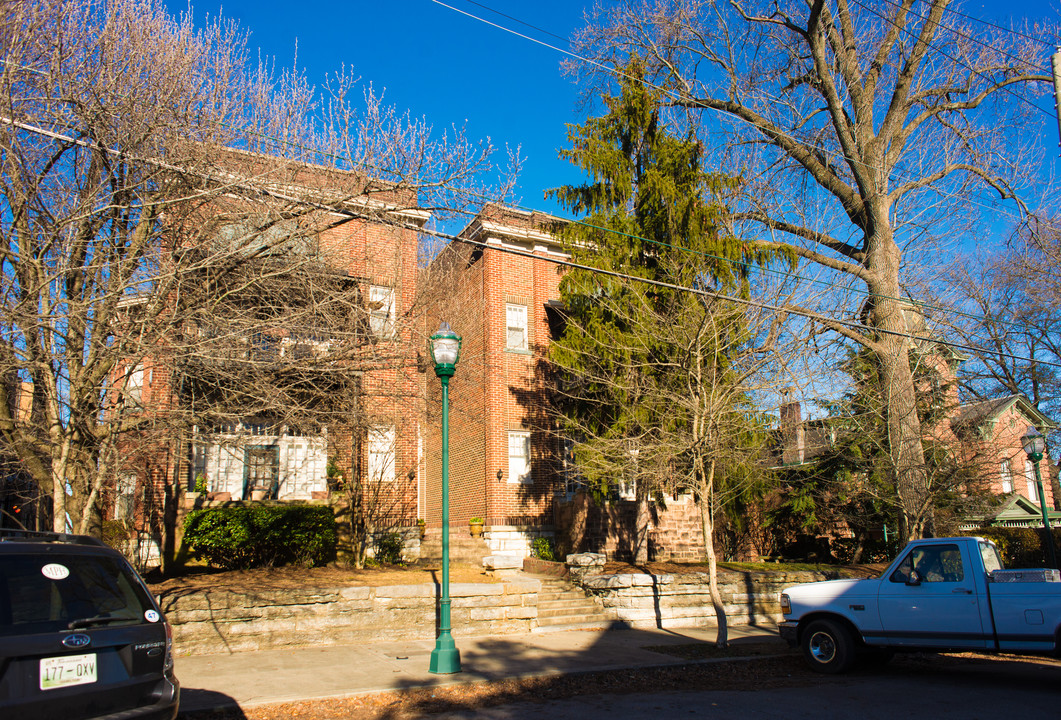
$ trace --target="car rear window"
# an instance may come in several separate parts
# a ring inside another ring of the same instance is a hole
[[[143,622],[146,617],[155,617],[151,603],[142,587],[125,564],[112,557],[83,554],[49,554],[0,555],[0,636],[128,624]]]

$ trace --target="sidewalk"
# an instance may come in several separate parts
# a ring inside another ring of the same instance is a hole
[[[369,643],[355,646],[309,647],[218,655],[177,656],[176,673],[182,685],[181,711],[191,711],[238,705],[243,708],[258,705],[403,690],[412,688],[603,670],[680,664],[688,662],[672,655],[651,651],[645,647],[715,641],[715,627],[666,630],[633,630],[575,631],[454,638],[461,655],[462,673],[436,676],[427,671],[434,640]],[[774,627],[731,626],[729,630],[730,642],[776,642],[779,654],[786,648]]]

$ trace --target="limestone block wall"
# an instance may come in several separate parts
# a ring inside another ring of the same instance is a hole
[[[379,587],[357,587],[326,589],[290,589],[257,591],[205,590],[160,597],[160,603],[174,629],[175,646],[178,654],[237,652],[305,645],[339,645],[382,640],[433,639],[436,635],[438,589],[433,583]],[[455,636],[527,633],[537,624],[537,596],[542,583],[532,579],[495,583],[455,583],[450,585],[452,630]]]
[[[623,622],[635,628],[670,628],[714,626],[717,620],[710,596],[708,576],[705,572],[673,575],[627,574],[586,576],[579,581],[585,589],[599,597],[609,618]],[[773,624],[780,620],[779,594],[783,588],[794,584],[829,579],[829,574],[812,572],[762,573],[719,572],[719,585],[728,624],[735,625]]]

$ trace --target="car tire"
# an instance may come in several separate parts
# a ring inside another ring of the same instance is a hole
[[[856,658],[855,643],[848,629],[837,621],[823,619],[811,622],[802,634],[801,644],[804,657],[814,671],[829,674],[843,673],[852,667]]]

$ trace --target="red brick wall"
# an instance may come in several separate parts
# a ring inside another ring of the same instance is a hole
[[[612,560],[633,560],[636,543],[637,502],[633,501],[614,501],[599,505],[586,494],[580,493],[571,500],[557,503],[555,525],[558,544],[569,552],[603,552]],[[670,502],[666,508],[650,502],[649,560],[696,562],[706,558],[699,506],[690,500]]]
[[[473,516],[484,516],[488,525],[540,525],[550,523],[557,478],[554,468],[556,441],[546,414],[545,379],[548,367],[544,360],[550,336],[544,303],[557,298],[561,267],[545,259],[558,248],[541,231],[552,220],[546,216],[488,206],[461,235],[490,247],[454,242],[432,263],[430,285],[435,298],[431,329],[445,318],[463,339],[460,361],[451,384],[451,444],[450,449],[451,521],[458,524]],[[518,430],[531,432],[532,483],[509,483],[507,432]],[[438,506],[439,455],[437,381],[428,383],[428,409],[432,424],[428,454],[432,507]],[[528,316],[528,352],[506,351],[506,303],[525,305]],[[502,243],[535,257],[520,256],[499,249]]]

